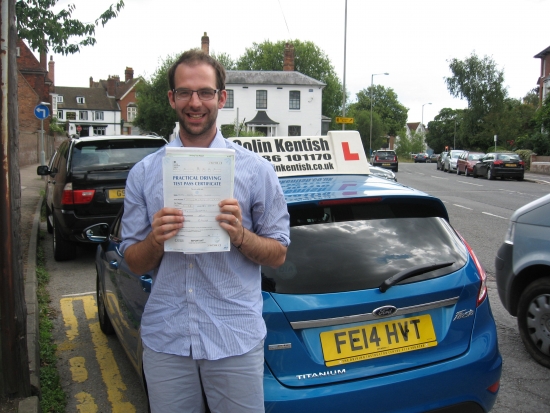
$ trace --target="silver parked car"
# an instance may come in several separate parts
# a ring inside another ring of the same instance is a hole
[[[507,233],[504,242],[498,251],[495,259],[496,279],[499,295],[503,305],[512,316],[517,316],[518,325],[521,338],[527,350],[535,361],[546,367],[550,368],[550,194],[529,203],[520,208],[512,215]]]
[[[456,174],[458,156],[459,157],[464,151],[465,150],[451,150],[448,155],[445,159],[443,165],[443,171],[446,172],[455,172]]]

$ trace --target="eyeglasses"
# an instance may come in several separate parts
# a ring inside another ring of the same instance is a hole
[[[198,90],[184,89],[174,89],[173,92],[175,100],[182,101],[187,101],[191,99],[194,92],[196,92],[198,97],[201,101],[205,101],[212,100],[215,96],[219,89],[212,89],[207,88]]]

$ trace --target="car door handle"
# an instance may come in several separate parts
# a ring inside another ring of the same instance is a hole
[[[114,260],[109,262],[109,268],[112,270],[118,270],[119,266],[118,261]]]

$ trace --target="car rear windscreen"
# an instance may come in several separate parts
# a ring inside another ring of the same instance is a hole
[[[146,156],[156,151],[167,143],[161,139],[119,139],[103,140],[84,142],[78,142],[73,148],[71,165],[73,171],[98,167],[106,167],[118,165],[131,167]]]
[[[328,293],[377,288],[383,281],[403,270],[419,265],[453,262],[453,265],[408,279],[402,283],[415,282],[452,273],[463,267],[467,261],[467,251],[448,223],[442,218],[430,216],[429,207],[422,209],[418,205],[397,204],[393,205],[379,204],[308,208],[296,210],[289,209],[291,221],[290,243],[285,264],[277,269],[262,266],[263,286],[265,291],[290,294],[305,294]]]

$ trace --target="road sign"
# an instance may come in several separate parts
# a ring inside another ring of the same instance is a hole
[[[345,124],[350,124],[354,123],[354,118],[342,117],[336,117],[336,123]]]
[[[48,106],[41,104],[40,104],[36,106],[34,110],[34,113],[37,118],[42,120],[47,118],[49,116],[50,112]]]
[[[76,128],[77,131],[80,132],[82,131],[82,128],[79,124]]]

